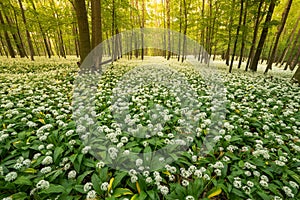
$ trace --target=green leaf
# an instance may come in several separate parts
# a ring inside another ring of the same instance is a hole
[[[82,185],[75,185],[74,189],[79,192],[83,194],[84,192],[85,194],[84,190],[84,186]]]
[[[300,176],[294,172],[290,170],[286,169],[286,173],[292,177],[299,185],[300,183]]]
[[[258,191],[257,194],[264,200],[270,200],[271,199],[269,195],[264,192]]]
[[[32,183],[28,177],[24,176],[19,176],[14,182],[15,184],[20,185],[27,185],[31,186],[32,184]]]
[[[53,157],[55,164],[57,160],[57,159],[62,156],[60,155],[63,153],[64,149],[61,147],[56,147],[54,151],[54,153]]]
[[[92,176],[91,181],[93,185],[94,190],[98,192],[99,194],[101,191],[100,186],[101,188],[100,184],[102,183],[101,180],[95,172]]]
[[[118,185],[127,174],[127,172],[120,171],[122,172],[118,172],[115,177],[112,188],[113,188],[113,189],[117,187]]]
[[[89,170],[91,171],[86,171],[82,174],[79,176],[78,176],[77,180],[77,184],[80,184],[87,175],[93,172],[93,170]]]
[[[147,198],[147,194],[143,191],[141,191],[140,195],[139,193],[139,198],[137,199],[141,200],[145,200]]]
[[[65,188],[64,187],[60,185],[56,185],[50,184],[50,187],[47,189],[41,190],[40,194],[41,193],[49,194],[56,193],[61,193],[65,192]]]
[[[115,197],[119,197],[127,195],[133,195],[134,193],[130,190],[127,188],[116,188],[114,191],[112,196]]]
[[[149,196],[151,200],[156,200],[156,195],[154,191],[152,190],[148,190],[150,191],[146,191],[146,192]]]
[[[27,199],[27,194],[24,192],[18,192],[20,193],[16,193],[12,195],[12,199],[22,200]]]
[[[57,177],[63,173],[64,172],[60,169],[56,171],[53,176],[51,176],[49,180],[50,182],[54,181]]]

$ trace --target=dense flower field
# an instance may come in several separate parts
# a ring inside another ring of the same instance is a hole
[[[225,96],[223,102],[225,109],[220,118],[218,134],[213,137],[215,145],[205,156],[199,153],[206,135],[210,132],[212,109],[212,102],[210,96],[210,87],[200,73],[187,64],[167,63],[173,70],[178,71],[185,76],[195,95],[197,112],[189,114],[199,120],[194,136],[184,133],[190,143],[188,148],[174,162],[164,165],[161,169],[149,170],[142,159],[136,159],[133,168],[127,171],[117,170],[103,160],[95,159],[89,145],[84,145],[83,138],[90,137],[83,128],[79,128],[72,119],[72,110],[73,85],[78,70],[74,60],[55,60],[49,61],[42,59],[34,63],[22,60],[12,61],[1,60],[0,66],[0,199],[7,199],[127,199],[148,200],[167,199],[191,200],[196,199],[277,199],[300,199],[299,187],[300,183],[300,87],[289,82],[289,74],[272,72],[272,76],[265,77],[260,73],[255,74],[238,71],[232,74],[227,74],[221,70],[217,76],[223,80]],[[107,156],[115,162],[126,163],[118,157],[120,153],[137,153],[154,151],[167,145],[177,143],[176,136],[182,134],[179,127],[186,121],[179,119],[182,103],[164,87],[160,86],[154,82],[143,87],[128,90],[118,84],[130,69],[141,63],[121,60],[112,67],[108,67],[98,84],[99,89],[96,95],[96,111],[97,123],[107,142],[113,143],[115,146],[108,149]],[[130,91],[129,114],[125,116],[127,127],[122,127],[114,115],[121,107],[113,104],[119,100],[114,98],[115,93],[119,97],[128,95]],[[151,106],[160,105],[158,113],[147,112]],[[143,127],[150,127],[148,132],[142,131]],[[165,121],[164,126],[159,126],[161,120]],[[134,133],[144,135],[138,138]]]

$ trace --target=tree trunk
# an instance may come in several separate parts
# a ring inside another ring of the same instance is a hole
[[[7,58],[9,57],[9,55],[5,48],[5,45],[2,38],[2,36],[0,33],[0,39],[3,50]]]
[[[204,45],[205,41],[205,30],[204,26],[202,27],[201,28],[201,34],[200,32],[201,36],[202,43],[201,54],[201,63],[203,63],[204,55],[204,49],[205,43]],[[202,0],[201,16],[201,19],[204,23],[204,19],[205,5],[205,0]],[[200,57],[200,52],[199,55]]]
[[[167,23],[168,37],[167,35],[168,46],[167,50],[168,50],[167,60],[169,60],[171,56],[171,42],[170,27],[170,23],[171,25],[170,20],[170,0],[166,0],[166,9]]]
[[[179,31],[180,35],[179,33],[178,48],[178,61],[180,61],[181,49],[181,40],[182,24],[182,5],[181,0],[178,1],[180,1],[180,5],[179,8],[180,6],[179,11],[180,11],[179,20]]]
[[[35,12],[35,16],[37,20],[38,25],[42,36],[43,40],[46,50],[48,57],[51,58],[51,51],[48,44],[46,37],[46,35],[42,27],[41,23],[39,19],[39,16],[37,14],[35,5],[33,1],[34,0],[31,0],[31,3],[33,8]]]
[[[233,72],[232,71],[233,63],[234,62],[234,58],[236,50],[237,42],[238,42],[239,32],[241,25],[242,21],[243,13],[244,0],[241,0],[241,5],[240,10],[239,21],[236,34],[234,45],[233,52],[230,65],[229,69],[229,73]]]
[[[101,0],[91,0],[92,16],[92,48],[94,48],[99,44],[102,42],[102,26],[101,9]]]
[[[12,20],[4,13],[5,18],[7,22],[7,26],[8,24],[9,28],[11,31],[10,31],[14,41],[17,48],[17,50],[21,58],[25,57],[25,53],[24,55],[22,48],[21,43],[19,40],[19,38],[17,34],[12,30],[14,28],[12,27],[13,23]]]
[[[183,38],[184,36],[183,41],[182,57],[181,63],[182,62],[183,62],[185,58],[186,54],[186,38],[188,22],[187,19],[188,21],[187,17],[188,13],[187,12],[187,4],[186,0],[183,0],[184,14],[184,23]]]
[[[231,5],[231,9],[229,22],[228,33],[228,39],[227,50],[225,56],[226,61],[226,65],[229,66],[230,52],[231,38],[231,34],[233,22],[233,16],[232,16],[234,12],[234,10],[235,0],[234,0],[230,3],[232,3]]]
[[[22,54],[28,58],[24,45],[22,39],[18,23],[17,16],[16,12],[13,6],[12,7],[14,15],[15,23],[17,31],[18,41],[19,39],[21,47],[22,51]]]
[[[32,61],[34,61],[34,57],[35,53],[34,50],[33,45],[30,34],[28,30],[25,14],[21,0],[18,0],[21,12],[24,25],[25,25],[26,33],[27,40],[30,52],[30,57]]]
[[[8,50],[9,53],[12,58],[15,58],[15,53],[11,43],[11,41],[7,31],[4,29],[3,28],[4,35],[6,42]],[[0,22],[4,27],[5,25],[5,23],[0,9]]]
[[[143,61],[144,58],[144,32],[143,28],[144,30],[145,20],[145,0],[142,0],[142,12],[141,27],[141,31],[142,29],[141,34],[141,57]]]
[[[298,66],[298,67],[292,78],[292,80],[293,80],[300,84],[300,66]]]
[[[260,56],[266,39],[268,32],[269,28],[269,24],[271,20],[272,16],[275,6],[275,4],[276,0],[271,0],[268,10],[265,22],[261,35],[260,40],[257,47],[253,60],[253,62],[251,64],[250,69],[253,71],[257,71],[257,67]]]
[[[293,52],[296,51],[297,47],[297,44],[300,39],[300,29],[299,29],[295,40],[292,47],[290,52],[289,55],[288,59],[285,66],[284,70],[287,70],[288,67],[291,63],[293,59]]]
[[[254,30],[253,37],[250,49],[248,58],[245,70],[246,71],[248,70],[249,64],[250,66],[253,59],[255,46],[256,45],[256,41],[259,27],[261,14],[261,9],[264,1],[262,0],[260,0],[257,13],[256,18]]]
[[[85,4],[85,0],[74,0],[74,5],[77,18],[78,25],[79,31],[79,36],[80,52],[81,64],[85,58],[89,53],[91,49],[90,40],[89,28],[88,23],[87,13]]]
[[[286,42],[285,47],[281,55],[276,64],[277,66],[280,62],[280,66],[282,66],[288,51],[291,46],[291,42],[293,41],[295,34],[296,30],[298,27],[298,26],[300,19],[300,15],[299,15],[291,33],[289,36],[287,41]]]
[[[246,0],[245,5],[245,9],[243,19],[243,26],[242,37],[242,41],[241,45],[240,54],[238,66],[238,69],[240,69],[242,61],[243,61],[244,52],[245,46],[245,42],[247,33],[246,28],[247,19],[247,15],[248,1]]]
[[[271,55],[268,61],[268,64],[264,73],[267,73],[269,69],[271,69],[272,64],[273,64],[277,48],[279,40],[280,37],[283,30],[289,13],[292,3],[293,0],[289,0],[285,9],[282,15],[282,20],[277,33],[276,36],[275,42],[272,51]]]
[[[290,69],[293,70],[294,70],[295,67],[297,63],[300,56],[300,43],[298,46],[298,49],[293,59],[292,60],[291,64],[290,65]]]

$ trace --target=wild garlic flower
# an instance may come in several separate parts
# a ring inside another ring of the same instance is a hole
[[[12,172],[8,173],[5,177],[5,181],[10,182],[16,179],[18,175],[17,174],[16,172]]]
[[[49,182],[44,180],[40,180],[36,185],[36,188],[41,189],[48,189],[50,186]]]

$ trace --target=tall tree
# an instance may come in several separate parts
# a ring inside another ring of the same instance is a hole
[[[255,47],[257,38],[258,31],[260,22],[261,14],[262,7],[264,0],[260,0],[258,7],[258,9],[257,13],[254,27],[254,31],[251,45],[248,58],[246,66],[245,71],[247,71],[250,64],[251,64],[254,54]]]
[[[23,22],[25,26],[26,35],[29,48],[30,53],[30,57],[33,62],[34,58],[34,54],[35,54],[32,41],[31,38],[27,25],[27,23],[24,10],[22,3],[22,1],[20,0],[18,0],[22,16]]]
[[[248,4],[248,0],[246,0],[245,5],[243,20],[243,24],[242,28],[243,26],[242,35],[242,39],[240,52],[240,56],[238,64],[238,68],[240,68],[243,60],[245,46],[245,42],[247,33],[246,29],[247,15]]]
[[[294,80],[300,84],[300,66],[298,66],[298,67],[292,78]]]
[[[48,57],[51,58],[51,51],[47,40],[46,35],[44,31],[37,13],[35,5],[33,0],[30,1],[34,10],[34,13],[36,17],[39,29],[40,29],[40,32],[42,36],[43,40],[46,50]]]
[[[279,40],[280,37],[286,23],[287,18],[292,4],[293,0],[289,0],[287,3],[286,7],[282,15],[282,18],[280,26],[279,24],[278,32],[277,32],[275,41],[274,46],[272,50],[272,52],[268,60],[268,64],[264,73],[267,73],[270,68],[271,70],[271,67],[273,63],[275,56]]]
[[[79,48],[81,63],[82,63],[85,58],[89,53],[91,49],[90,39],[89,28],[88,22],[87,13],[85,2],[85,0],[74,0],[74,6],[77,18],[79,33]]]
[[[295,24],[292,31],[289,36],[287,40],[283,51],[280,57],[277,61],[277,64],[281,63],[280,64],[282,67],[283,63],[284,62],[288,51],[291,46],[291,44],[293,41],[296,30],[297,30],[300,19],[300,13]]]
[[[12,58],[15,58],[15,53],[13,48],[12,45],[10,38],[8,34],[8,31],[4,28],[3,30],[4,34],[4,35],[8,49],[9,53]],[[1,10],[0,11],[0,23],[5,27],[5,22],[2,15]]]
[[[230,54],[231,48],[230,50],[231,42],[231,36],[233,21],[234,8],[235,4],[235,0],[232,0],[231,3],[231,7],[230,16],[228,28],[228,39],[227,48],[225,56],[226,62],[225,62],[228,67],[229,65]]]
[[[229,73],[231,73],[233,65],[235,55],[237,43],[238,41],[239,33],[242,21],[243,12],[244,0],[241,0],[240,12],[239,17],[239,21],[236,34],[234,45],[232,56],[230,65],[229,69]]]
[[[263,47],[268,33],[269,28],[272,15],[274,11],[276,0],[271,0],[269,6],[266,18],[261,35],[256,51],[252,62],[250,68],[253,71],[257,71],[257,67],[260,56],[262,52]]]
[[[183,0],[184,16],[184,20],[183,35],[183,42],[182,55],[182,59],[181,61],[183,62],[185,58],[186,50],[187,46],[186,45],[186,38],[188,23],[188,10],[187,5],[190,3],[185,2],[188,0]]]
[[[170,26],[171,28],[170,23],[171,25],[170,20],[170,0],[166,0],[166,12],[167,24],[168,34],[167,38],[168,44],[168,51],[167,60],[169,60],[171,56],[171,41]]]
[[[92,48],[94,48],[99,44],[102,42],[102,26],[101,9],[101,0],[91,0],[91,6],[92,24]]]

